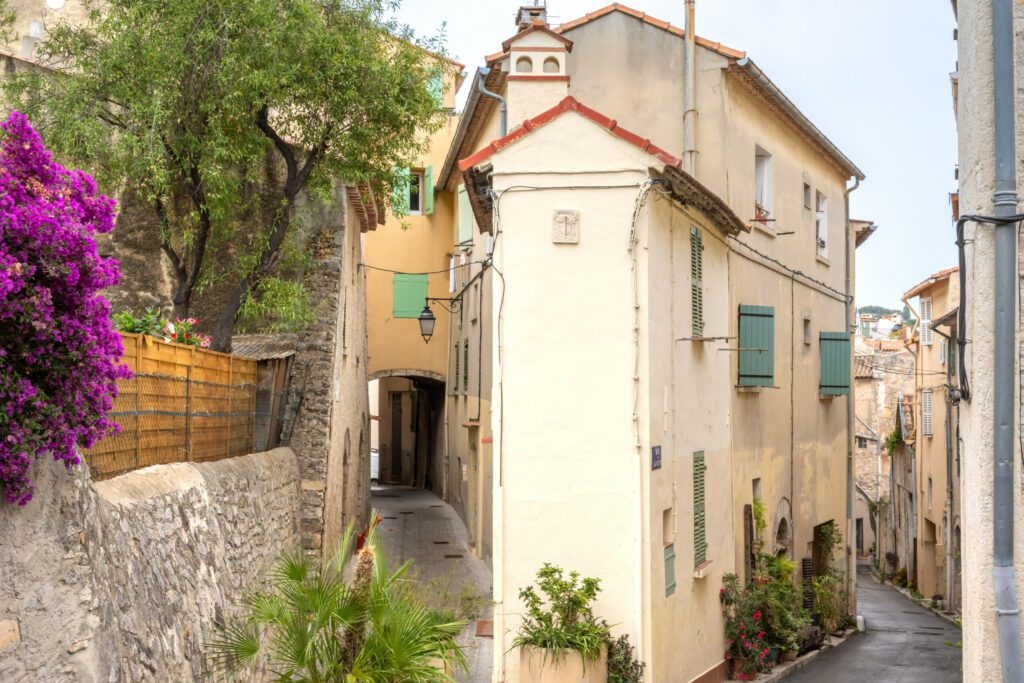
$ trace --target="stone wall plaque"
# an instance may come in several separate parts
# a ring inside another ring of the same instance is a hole
[[[580,219],[578,210],[570,209],[556,209],[553,214],[552,239],[553,243],[570,244],[574,244],[579,242]]]

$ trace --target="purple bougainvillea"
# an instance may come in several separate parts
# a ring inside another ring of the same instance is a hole
[[[8,503],[26,504],[34,493],[29,473],[34,460],[48,455],[70,467],[80,462],[74,445],[89,446],[118,427],[107,418],[117,392],[117,379],[131,375],[120,362],[123,346],[109,319],[109,304],[99,292],[121,280],[116,261],[100,257],[93,236],[114,229],[115,201],[98,193],[92,177],[80,171],[67,170],[55,163],[24,115],[14,112],[0,126],[0,368],[0,490]]]

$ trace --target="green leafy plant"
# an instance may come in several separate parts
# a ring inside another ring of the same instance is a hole
[[[414,598],[404,577],[410,562],[391,572],[377,540],[375,525],[371,525],[364,547],[356,553],[350,579],[345,579],[345,567],[353,539],[353,528],[350,524],[335,558],[319,571],[312,560],[302,555],[287,555],[278,560],[267,578],[267,586],[246,596],[241,616],[231,622],[208,646],[214,669],[220,673],[251,672],[265,660],[277,683],[438,683],[451,680],[443,670],[445,664],[466,668],[464,655],[454,639],[466,624],[429,609]]]
[[[891,456],[897,448],[903,445],[904,441],[902,435],[902,427],[897,423],[892,431],[886,438],[884,443],[888,453]]]
[[[129,310],[112,314],[111,317],[117,329],[122,332],[140,334],[156,337],[162,337],[162,329],[164,322],[161,317],[159,309],[150,307],[146,309],[140,317],[135,317]]]
[[[608,639],[608,683],[643,683],[643,672],[645,665],[637,659],[634,648],[630,643],[627,635],[622,635],[616,639]]]
[[[813,578],[811,582],[811,588],[814,598],[815,617],[818,623],[826,632],[830,633],[836,630],[845,623],[843,602],[841,598],[841,577],[836,574],[830,572]]]
[[[566,650],[574,650],[580,653],[585,662],[598,660],[609,636],[609,625],[596,620],[592,610],[592,604],[600,591],[600,580],[592,577],[582,578],[576,570],[566,574],[562,568],[545,562],[537,574],[536,586],[525,587],[519,591],[519,597],[526,607],[526,614],[518,633],[512,641],[512,649],[530,646],[550,651],[556,659]]]
[[[901,587],[906,587],[908,584],[907,568],[900,568],[893,572],[891,581],[894,586]]]
[[[763,542],[764,533],[767,527],[766,514],[766,507],[763,501],[760,497],[754,497],[752,508],[753,519],[755,528],[755,534],[757,542]]]
[[[765,618],[766,638],[771,645],[785,652],[798,652],[801,646],[800,631],[810,623],[810,616],[803,606],[802,595],[794,583],[793,577],[796,563],[788,558],[763,554],[761,562],[768,580],[762,589]]]

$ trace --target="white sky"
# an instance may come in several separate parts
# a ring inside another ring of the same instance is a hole
[[[851,217],[873,220],[880,228],[857,253],[857,303],[901,307],[900,294],[934,272],[957,264],[948,193],[955,190],[956,136],[949,79],[957,61],[951,3],[931,0],[697,0],[697,34],[746,52],[811,120],[866,173],[867,179],[852,196]],[[499,50],[501,42],[515,33],[514,16],[520,0],[405,0],[396,14],[422,34],[434,34],[445,22],[449,52],[466,65],[469,72],[482,65],[482,56]],[[549,19],[553,24],[568,21],[605,6],[611,0],[549,0]],[[684,0],[633,0],[623,3],[679,26],[684,26]]]

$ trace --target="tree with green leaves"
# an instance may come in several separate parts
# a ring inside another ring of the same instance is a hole
[[[173,304],[175,316],[188,317],[195,295],[216,286],[223,302],[212,330],[215,349],[229,349],[231,335],[242,309],[288,308],[291,296],[304,296],[300,285],[283,277],[299,226],[295,203],[301,194],[331,202],[342,183],[366,183],[384,198],[401,179],[394,169],[409,167],[447,115],[439,106],[437,84],[451,64],[443,58],[443,36],[419,41],[411,29],[388,18],[395,0],[175,0],[83,0],[90,12],[86,24],[53,26],[42,48],[44,69],[14,75],[5,86],[8,103],[26,113],[58,157],[94,172],[103,192],[130,194],[152,210],[154,233],[174,272]]]

